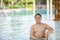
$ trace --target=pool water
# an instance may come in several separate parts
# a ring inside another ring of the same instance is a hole
[[[13,14],[9,14],[12,13],[12,12],[7,12],[8,15],[3,17],[0,17],[0,40],[31,40],[29,39],[30,37],[30,29],[31,25],[35,23],[33,15],[33,12],[32,11],[28,11],[27,14],[26,11],[22,11],[24,12],[20,11],[18,12],[14,11],[13,10]],[[57,31],[55,32],[59,31],[58,30],[57,26],[58,28],[60,23],[58,23],[58,21],[56,25],[56,22],[52,20],[46,20],[46,14],[45,14],[41,16],[44,16],[42,18],[42,22],[47,24],[54,28],[56,28]],[[55,35],[53,36],[51,37],[53,38],[49,37],[49,40],[52,39],[50,40],[55,40]],[[47,13],[45,11],[42,13]],[[23,12],[22,13],[22,14],[19,13]],[[25,12],[26,14],[24,14]],[[55,33],[57,34],[59,33]],[[30,15],[30,13],[31,13],[31,14]],[[58,27],[57,25],[58,24]],[[56,36],[57,36],[58,35],[56,35]],[[56,38],[57,40],[57,37]]]

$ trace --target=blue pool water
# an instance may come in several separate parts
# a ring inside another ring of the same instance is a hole
[[[31,40],[29,39],[30,38],[30,28],[32,24],[34,24],[36,22],[34,20],[33,14],[32,14],[33,12],[29,11],[27,12],[26,11],[18,11],[17,13],[16,11],[13,11],[15,13],[11,14],[12,12],[7,12],[8,16],[5,16],[3,15],[4,17],[0,17],[0,40]],[[58,31],[57,29],[59,29],[57,27],[59,27],[60,24],[60,22],[56,22],[51,20],[46,20],[46,17],[45,16],[47,16],[45,15],[46,14],[46,10],[43,11],[43,10],[38,10],[39,13],[41,12],[42,14],[44,14],[42,20],[43,19],[42,22],[47,24],[50,25],[51,27],[56,28],[57,31],[56,32]],[[55,40],[55,35],[54,36],[52,36],[53,38],[50,37],[51,40]],[[57,35],[56,36],[58,35],[58,33],[56,33]],[[56,39],[59,39],[56,37]],[[25,13],[27,13],[25,14]],[[21,13],[21,14],[20,13]],[[31,13],[31,14],[30,13]],[[44,14],[45,13],[45,14]],[[57,25],[58,25],[58,26]]]

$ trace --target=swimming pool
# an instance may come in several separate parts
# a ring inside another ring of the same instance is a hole
[[[4,17],[0,17],[0,40],[31,40],[29,39],[30,37],[30,29],[31,25],[35,23],[33,15],[33,12],[31,11],[27,11],[26,13],[26,10],[20,11],[14,11],[16,10],[8,12],[7,11],[8,16]],[[42,11],[43,10],[38,10],[39,13],[42,12],[43,18],[44,20],[41,22],[46,23],[52,26],[53,28],[54,26],[54,21],[52,21],[44,19],[46,15],[46,10]],[[14,14],[11,14],[12,13]],[[43,14],[44,14],[44,15],[43,16]],[[52,24],[51,25],[51,23],[52,23]]]

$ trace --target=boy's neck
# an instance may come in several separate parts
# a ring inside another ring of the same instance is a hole
[[[37,23],[35,24],[41,24],[41,22]]]

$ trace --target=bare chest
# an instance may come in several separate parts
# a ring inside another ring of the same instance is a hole
[[[41,32],[45,31],[45,27],[42,25],[40,26],[35,26],[34,29],[35,32]]]

